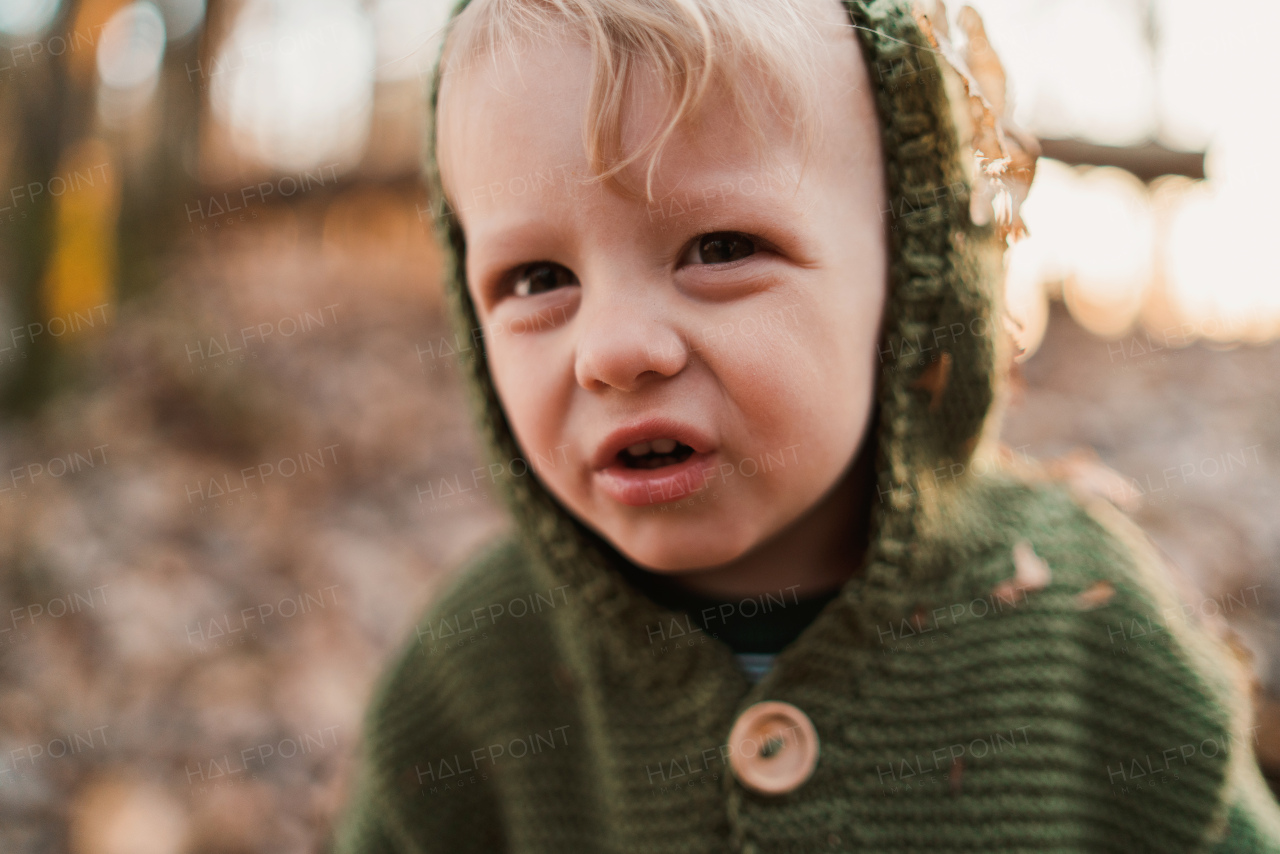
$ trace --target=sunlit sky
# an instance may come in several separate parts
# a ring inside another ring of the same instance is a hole
[[[1028,328],[1027,344],[1034,348],[1043,324],[1045,292],[1058,290],[1077,319],[1100,335],[1119,335],[1138,321],[1153,329],[1194,322],[1197,335],[1222,340],[1259,340],[1280,335],[1280,288],[1266,260],[1280,183],[1271,153],[1280,125],[1273,103],[1280,78],[1270,59],[1280,19],[1280,4],[1259,0],[1235,5],[1233,19],[1246,24],[1227,29],[1206,24],[1203,3],[1181,0],[972,0],[1008,73],[1012,120],[1042,137],[1077,137],[1108,145],[1138,145],[1153,139],[1172,149],[1208,152],[1205,182],[1160,180],[1148,188],[1120,170],[1071,168],[1043,159],[1023,213],[1031,234],[1010,252],[1009,304]],[[439,48],[439,35],[451,4],[436,0],[245,0],[208,78],[213,113],[228,129],[235,149],[268,167],[285,173],[331,163],[358,164],[369,142],[375,96],[387,86],[421,85]],[[98,38],[99,103],[104,125],[124,123],[151,98],[166,44],[186,38],[203,19],[205,0],[161,0],[124,5]],[[0,30],[10,43],[50,38],[59,0],[2,0]]]

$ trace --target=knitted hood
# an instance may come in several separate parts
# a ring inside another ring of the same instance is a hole
[[[918,20],[904,1],[844,2],[868,64],[881,130],[890,213],[884,217],[889,245],[889,285],[882,331],[875,465],[879,500],[873,502],[870,545],[863,571],[850,580],[832,605],[843,614],[842,624],[866,632],[913,607],[917,591],[936,569],[916,530],[943,490],[918,488],[935,481],[933,471],[964,472],[974,455],[994,448],[992,422],[1001,377],[996,365],[1008,363],[1004,327],[998,302],[1004,229],[996,222],[976,223],[969,213],[975,163],[969,141],[958,131],[955,104],[966,98],[965,80],[931,43],[928,20]],[[515,521],[515,533],[542,579],[552,586],[569,585],[590,620],[595,614],[617,628],[609,654],[625,660],[644,655],[633,641],[665,613],[623,579],[617,568],[626,558],[567,511],[532,474],[503,479],[501,488]],[[435,121],[440,81],[438,60],[431,82],[424,168],[438,235],[445,256],[447,301],[458,340],[475,340],[474,357],[462,362],[489,463],[524,458],[500,402],[485,358],[485,343],[465,279],[465,234],[443,194],[436,160]],[[452,12],[455,17],[468,3],[461,0]],[[945,37],[943,19],[934,38]]]

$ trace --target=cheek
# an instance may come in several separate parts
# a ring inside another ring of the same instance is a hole
[[[745,311],[724,319],[707,340],[703,355],[742,414],[747,432],[757,441],[795,441],[798,436],[809,436],[825,444],[857,442],[858,420],[870,406],[878,367],[878,344],[883,295],[870,283],[844,281],[810,282],[785,297],[766,312]]]
[[[725,343],[714,353],[715,367],[741,421],[742,440],[734,447],[737,470],[751,477],[754,491],[765,490],[773,507],[802,506],[827,490],[852,460],[863,438],[874,400],[882,294],[871,288],[845,280],[807,291],[830,296],[835,288],[844,288],[844,298],[787,299],[786,323],[751,337],[742,334],[734,348]],[[749,316],[743,315],[737,323],[740,329]]]
[[[548,354],[540,353],[532,338],[524,340],[498,340],[489,343],[487,356],[489,370],[511,427],[526,457],[535,457],[558,445],[556,437],[557,424],[552,414],[557,411],[555,405],[557,391],[554,382],[555,372],[546,369]]]

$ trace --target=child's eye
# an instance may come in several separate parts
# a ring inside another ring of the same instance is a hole
[[[537,262],[521,267],[512,281],[512,292],[517,296],[530,296],[549,291],[562,286],[577,284],[577,280],[573,273],[563,266],[548,262]]]
[[[737,232],[713,232],[701,236],[695,239],[683,260],[692,263],[712,264],[727,263],[752,255],[756,250],[755,242],[747,235]]]

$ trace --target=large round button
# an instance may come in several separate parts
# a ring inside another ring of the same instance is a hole
[[[743,786],[761,794],[778,795],[795,790],[811,776],[817,764],[819,749],[817,733],[810,719],[798,708],[788,703],[776,701],[765,701],[749,706],[737,719],[729,735],[730,764],[735,776]]]

